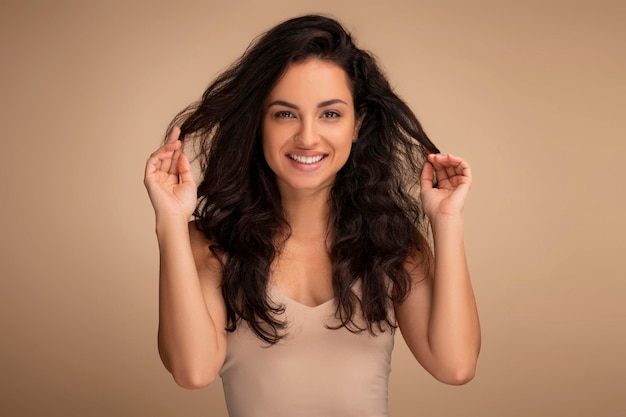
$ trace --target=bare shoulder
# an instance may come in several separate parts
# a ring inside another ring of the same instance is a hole
[[[404,267],[410,276],[411,284],[409,291],[405,298],[395,306],[396,319],[402,335],[408,346],[415,357],[426,368],[428,355],[428,333],[433,293],[434,265],[434,259],[432,251],[426,237],[419,235],[420,246],[410,253],[404,261]]]
[[[420,247],[413,250],[407,257],[404,262],[404,267],[410,275],[413,284],[418,284],[433,277],[434,271],[434,256],[428,240],[420,233],[418,237]]]
[[[197,228],[194,221],[190,221],[188,224],[191,248],[198,272],[201,278],[209,276],[220,281],[221,283],[222,267],[221,262],[210,248],[210,247],[216,243],[210,240],[199,230]]]
[[[219,345],[222,347],[220,351],[222,355],[226,351],[222,348],[226,345],[226,309],[225,302],[222,295],[221,288],[223,273],[222,264],[210,248],[215,242],[211,241],[200,231],[196,227],[193,221],[188,223],[191,247],[197,270],[201,288],[208,309],[218,331]]]

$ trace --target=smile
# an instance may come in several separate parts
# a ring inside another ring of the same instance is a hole
[[[302,156],[290,154],[286,155],[294,161],[298,162],[299,163],[309,165],[307,164],[312,164],[316,163],[320,161],[328,155],[306,156]]]

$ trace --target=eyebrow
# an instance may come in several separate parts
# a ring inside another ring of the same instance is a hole
[[[281,100],[276,100],[272,102],[267,106],[270,107],[276,105],[278,105],[290,108],[297,110],[299,110],[299,107],[295,104],[291,103]],[[348,104],[344,101],[340,99],[331,99],[319,103],[317,104],[317,108],[321,108],[335,104],[340,103],[347,105]]]

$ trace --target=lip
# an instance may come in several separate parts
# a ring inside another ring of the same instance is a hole
[[[293,167],[299,170],[304,171],[311,171],[315,170],[322,165],[329,155],[325,153],[315,152],[304,152],[300,151],[298,152],[289,152],[285,154],[286,157]]]

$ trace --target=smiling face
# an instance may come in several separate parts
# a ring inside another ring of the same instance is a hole
[[[276,176],[278,185],[282,194],[300,191],[314,192],[328,189],[333,183],[337,173],[347,161],[358,130],[352,95],[345,72],[334,63],[317,59],[311,59],[306,61],[290,65],[270,93],[265,103],[263,123],[263,150],[265,159]]]

